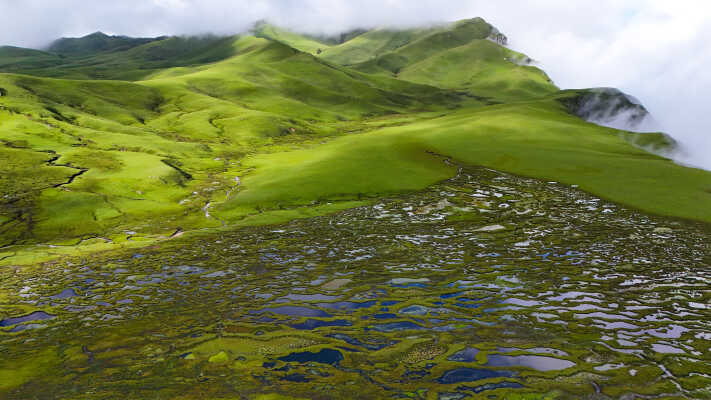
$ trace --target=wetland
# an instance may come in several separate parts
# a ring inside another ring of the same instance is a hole
[[[0,397],[12,399],[46,398],[89,399],[123,398],[230,399],[264,398],[555,399],[561,398],[688,399],[711,398],[711,258],[710,225],[648,215],[596,197],[570,186],[507,174],[484,168],[466,167],[454,177],[419,192],[378,200],[367,206],[278,225],[240,228],[162,242],[136,252],[115,252],[89,258],[70,258],[31,267],[4,268],[0,273]]]

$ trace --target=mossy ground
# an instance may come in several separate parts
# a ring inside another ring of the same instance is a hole
[[[489,169],[463,169],[457,177],[419,193],[382,200],[373,205],[279,225],[241,228],[180,238],[138,252],[120,251],[4,271],[0,288],[0,320],[44,310],[55,319],[5,324],[0,333],[0,376],[12,377],[0,389],[3,398],[219,398],[410,398],[437,399],[493,396],[504,399],[569,399],[587,396],[661,395],[671,398],[709,398],[707,321],[708,226],[641,214],[599,199],[571,187],[498,173]],[[451,370],[503,373],[443,379]],[[338,358],[308,358],[325,352]]]

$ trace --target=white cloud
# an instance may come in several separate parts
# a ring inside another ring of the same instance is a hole
[[[685,151],[679,155],[680,161],[711,170],[711,73],[708,67],[711,63],[711,2],[685,0],[667,1],[649,0],[624,2],[626,9],[617,2],[600,2],[598,7],[584,10],[577,16],[555,7],[549,9],[554,14],[562,12],[572,18],[554,17],[558,24],[543,24],[531,23],[524,26],[521,19],[502,16],[503,29],[512,37],[512,46],[520,48],[543,63],[543,67],[560,86],[565,88],[578,87],[609,86],[618,87],[640,99],[660,123],[662,128],[681,142]],[[536,21],[538,16],[532,10],[531,21]],[[611,19],[615,24],[598,23]]]
[[[448,0],[180,0],[21,0],[0,0],[0,15],[4,16],[0,29],[0,43],[27,46],[40,46],[59,36],[81,35],[95,31],[136,36],[155,36],[164,34],[219,33],[234,33],[247,30],[255,20],[265,18],[284,26],[316,33],[333,33],[351,28],[390,25],[404,26],[482,16],[509,36],[511,46],[538,60],[560,86],[565,88],[603,86],[617,87],[639,98],[652,112],[666,130],[686,145],[689,154],[685,161],[711,169],[711,71],[711,2],[704,0],[602,0],[585,2],[564,0]]]

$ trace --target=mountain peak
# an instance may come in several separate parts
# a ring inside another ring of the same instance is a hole
[[[106,38],[110,37],[110,36],[101,31],[97,31],[90,34],[84,36],[81,38]]]

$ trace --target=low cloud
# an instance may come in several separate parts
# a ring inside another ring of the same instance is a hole
[[[0,29],[1,43],[38,48],[61,36],[79,36],[99,30],[109,33],[136,36],[156,36],[166,34],[236,33],[247,31],[254,21],[265,19],[286,27],[312,33],[334,33],[358,27],[391,26],[410,26],[482,16],[509,36],[511,47],[526,53],[541,64],[561,88],[616,87],[637,97],[650,111],[663,129],[681,142],[685,149],[683,162],[711,169],[711,71],[711,3],[704,0],[644,0],[577,2],[562,0],[509,1],[459,0],[444,3],[440,0],[204,0],[132,0],[87,2],[83,0],[0,0],[0,14],[4,17]]]
[[[651,113],[657,123],[647,129],[664,131],[678,140],[682,148],[674,157],[682,163],[711,170],[711,73],[708,67],[711,63],[711,2],[678,0],[673,2],[652,0],[617,2],[596,2],[593,7],[575,12],[574,8],[580,7],[578,1],[566,6],[556,1],[544,1],[542,8],[548,8],[553,16],[542,16],[531,9],[531,23],[527,25],[501,17],[502,29],[511,35],[511,46],[526,52],[539,61],[555,82],[563,88],[576,88],[605,86],[616,87],[638,98]],[[546,22],[542,24],[534,23],[540,17]]]

